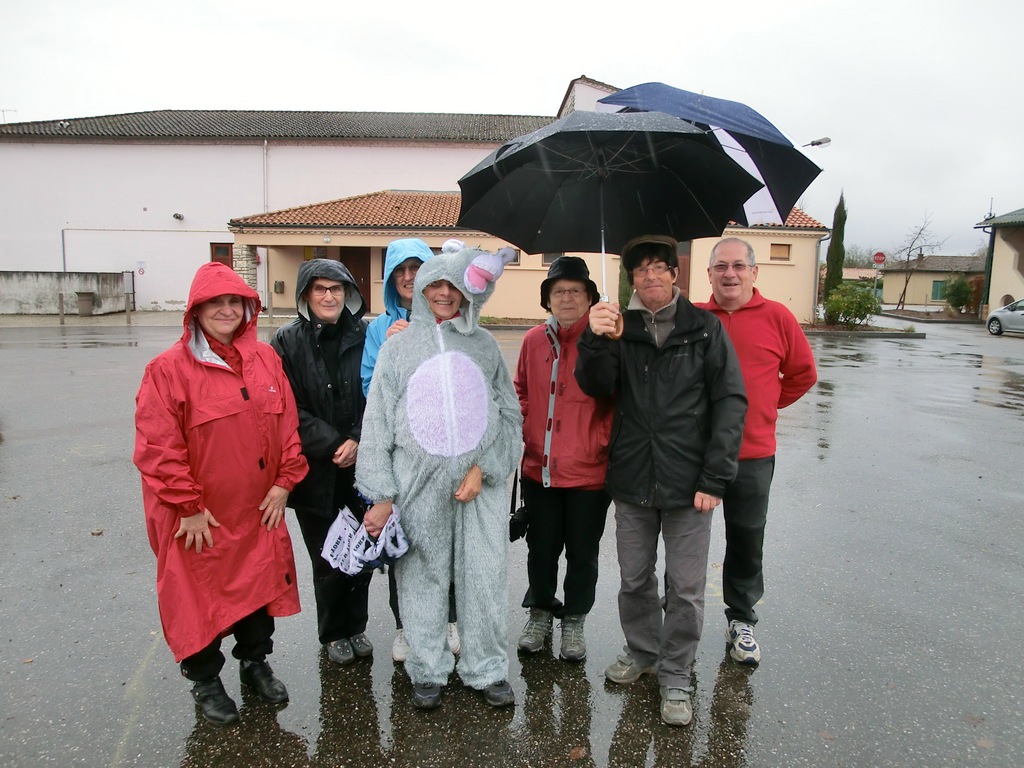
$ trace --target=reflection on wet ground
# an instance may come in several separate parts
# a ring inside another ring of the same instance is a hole
[[[843,368],[898,370],[917,393],[916,400],[919,406],[962,403],[962,389],[950,383],[950,376],[957,371],[975,371],[980,380],[971,384],[975,402],[1002,409],[1024,411],[1024,369],[1018,356],[1002,357],[983,353],[974,348],[937,349],[935,344],[926,340],[857,340],[816,337],[812,341],[819,370],[819,381],[815,389],[822,397],[814,399],[818,408],[828,410],[827,398],[835,394],[828,373],[830,369]],[[896,397],[900,390],[892,390],[887,396]],[[1018,353],[1017,347],[1010,347],[1011,352]]]
[[[225,669],[225,684],[241,706],[242,722],[219,729],[199,717],[161,639],[136,473],[131,465],[132,401],[145,363],[180,336],[175,327],[61,331],[57,329],[0,329],[0,503],[8,554],[0,560],[0,626],[7,628],[0,664],[6,694],[0,705],[0,763],[13,765],[354,766],[622,766],[1015,765],[1023,740],[1016,706],[1015,649],[1000,638],[1023,632],[1019,525],[1019,416],[1024,407],[1024,339],[1009,343],[964,335],[918,340],[812,339],[821,380],[805,398],[782,412],[769,532],[768,593],[758,608],[765,660],[756,671],[738,666],[723,653],[721,517],[715,520],[703,636],[694,668],[694,724],[681,730],[660,723],[658,683],[648,675],[629,687],[606,683],[602,672],[622,646],[617,616],[614,526],[609,525],[602,544],[597,601],[586,626],[590,657],[582,664],[563,664],[550,644],[540,654],[509,659],[517,706],[495,712],[453,674],[440,711],[415,711],[405,670],[389,658],[392,625],[385,578],[371,584],[371,635],[376,656],[342,669],[329,663],[317,644],[308,558],[299,557],[303,614],[278,622],[272,663],[293,694],[290,704],[276,709],[239,689],[236,669]],[[522,542],[510,549],[509,585],[510,650],[523,617],[526,551]],[[494,334],[510,367],[515,364],[522,332]],[[981,438],[999,441],[1007,453],[981,459]],[[971,691],[970,696],[931,696],[944,688]],[[61,611],[40,610],[59,592]],[[919,660],[922,636],[928,637],[928,663]]]

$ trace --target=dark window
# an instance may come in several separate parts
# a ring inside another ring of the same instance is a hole
[[[210,261],[221,263],[233,269],[233,244],[229,243],[210,243],[211,252]]]

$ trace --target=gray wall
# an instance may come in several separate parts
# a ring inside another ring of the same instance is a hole
[[[123,273],[0,271],[0,314],[58,314],[58,294],[64,292],[64,310],[66,314],[78,314],[78,292],[93,291],[93,314],[105,314],[125,311],[125,277]]]

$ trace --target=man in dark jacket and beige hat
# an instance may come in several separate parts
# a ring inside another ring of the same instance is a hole
[[[645,674],[656,674],[661,688],[661,718],[669,725],[686,725],[692,720],[691,667],[702,631],[707,562],[712,514],[735,474],[747,402],[738,359],[721,324],[711,313],[695,308],[674,285],[678,270],[677,242],[669,237],[645,236],[628,242],[621,257],[635,291],[622,316],[621,339],[617,337],[618,306],[601,301],[591,309],[589,327],[579,340],[576,376],[582,390],[593,397],[614,397],[615,413],[606,486],[615,503],[616,537],[620,570],[619,615],[626,642],[624,653],[604,671],[609,681],[629,685]],[[655,570],[660,533],[665,549],[664,610]]]

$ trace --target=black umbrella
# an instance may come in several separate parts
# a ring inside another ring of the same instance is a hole
[[[763,192],[733,212],[733,219],[742,224],[773,222],[783,223],[801,195],[822,170],[818,167],[777,128],[753,108],[738,102],[712,97],[655,82],[633,86],[600,99],[601,104],[617,105],[625,109],[667,113],[705,130],[728,150],[744,153],[749,159],[749,163],[762,178],[771,200],[763,199]]]
[[[628,114],[575,112],[532,133],[516,138],[499,148],[459,180],[463,198],[458,226],[485,231],[531,253],[556,252],[602,252],[602,283],[606,248],[618,252],[629,239],[642,234],[667,234],[681,240],[720,235],[739,206],[763,185],[734,162],[707,134],[672,116],[651,112]]]

